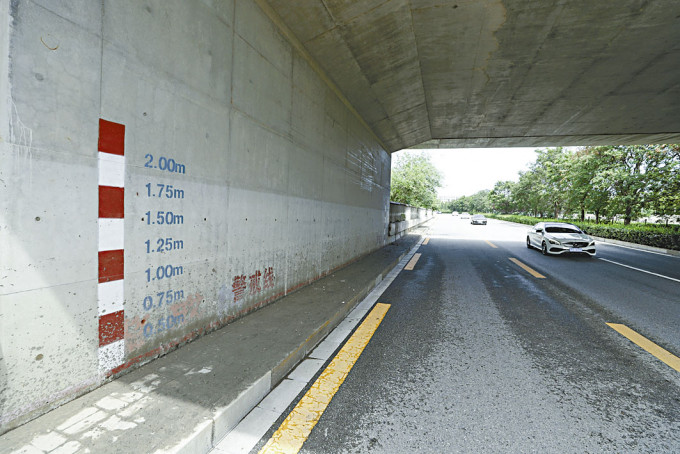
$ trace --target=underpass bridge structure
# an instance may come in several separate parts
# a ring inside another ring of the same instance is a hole
[[[302,0],[117,0],[54,2],[43,0],[5,0],[0,3],[0,434],[204,334],[223,326],[390,242],[390,153],[406,148],[494,147],[666,143],[680,141],[680,5],[676,0],[603,2],[551,0]]]

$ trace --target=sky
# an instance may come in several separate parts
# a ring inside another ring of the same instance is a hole
[[[535,148],[475,148],[453,149],[417,150],[402,150],[393,155],[392,166],[396,161],[396,157],[406,153],[421,153],[429,156],[432,163],[443,175],[442,186],[438,191],[438,197],[442,200],[448,200],[467,195],[471,195],[481,190],[487,189],[491,190],[497,181],[503,181],[507,180],[518,181],[519,177],[518,172],[527,169],[529,164],[533,163],[536,158]]]

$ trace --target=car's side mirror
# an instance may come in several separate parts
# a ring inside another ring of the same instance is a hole
[[[538,233],[542,233],[543,231],[544,230],[540,228],[536,228],[535,231]]]

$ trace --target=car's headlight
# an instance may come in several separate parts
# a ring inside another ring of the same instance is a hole
[[[559,241],[552,239],[549,238],[548,240],[550,244],[557,245],[561,244],[560,243]]]

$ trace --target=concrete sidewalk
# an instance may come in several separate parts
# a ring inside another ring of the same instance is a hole
[[[18,453],[130,453],[171,452],[206,453],[213,447],[353,309],[418,242],[421,237],[417,230],[393,243],[223,328],[199,339],[44,415],[0,437],[0,453]]]

